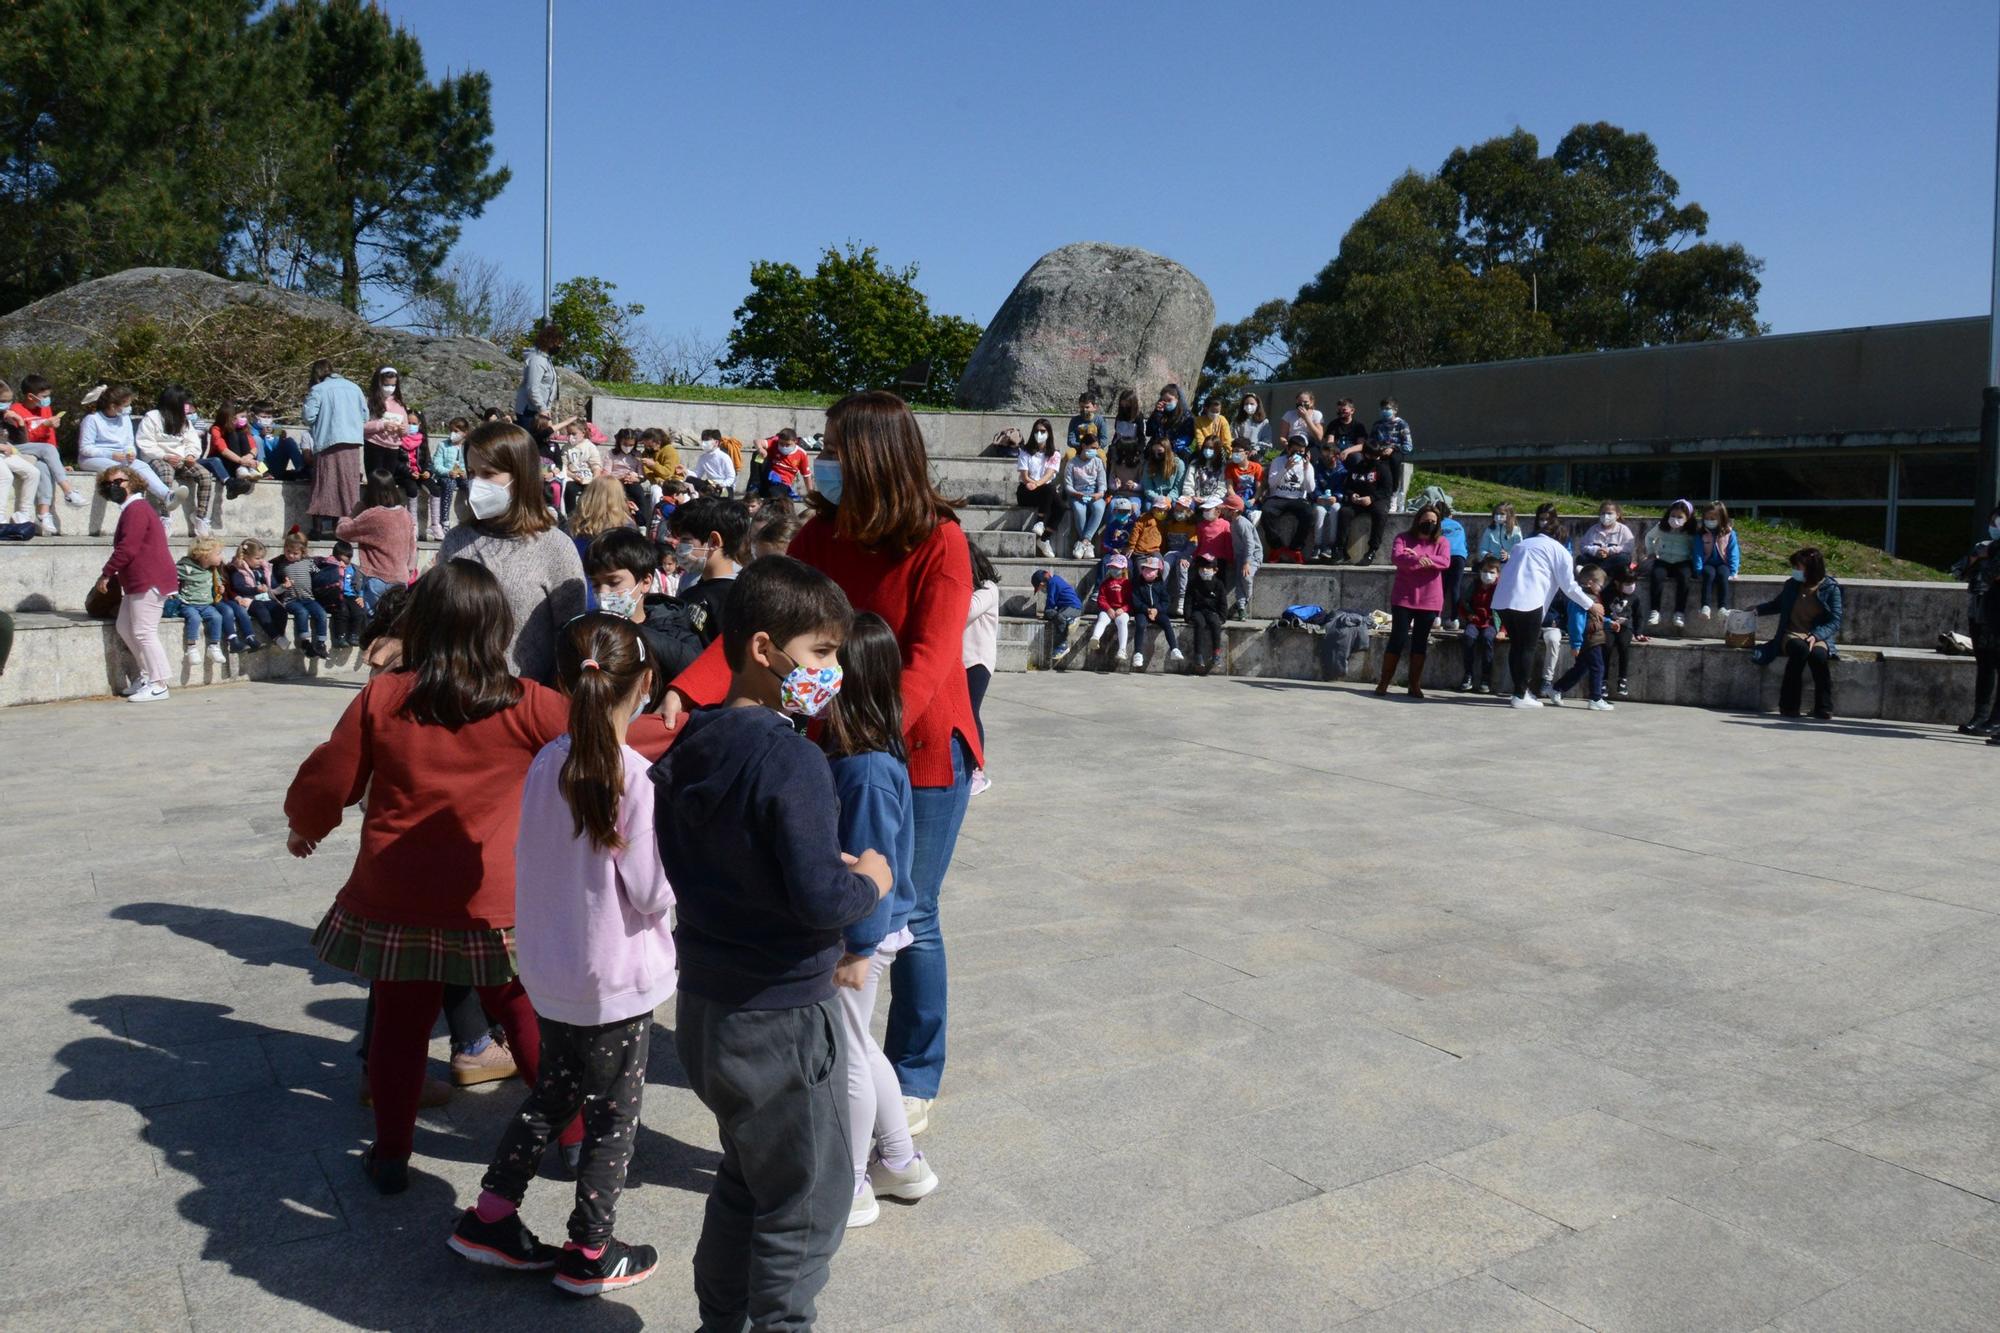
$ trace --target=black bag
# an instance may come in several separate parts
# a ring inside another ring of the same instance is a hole
[[[972,506],[1000,506],[1006,503],[1000,495],[991,493],[975,493],[966,497],[965,504]]]
[[[675,599],[649,597],[645,606],[646,620],[635,627],[643,637],[658,681],[669,682],[694,662],[703,652],[705,645],[696,622],[705,612],[705,608]]]
[[[12,523],[0,524],[0,541],[25,542],[31,540],[39,534],[36,523],[27,523]]]

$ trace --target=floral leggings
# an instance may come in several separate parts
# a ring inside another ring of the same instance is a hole
[[[652,1017],[650,1012],[622,1022],[592,1027],[570,1025],[540,1016],[541,1060],[535,1085],[507,1127],[481,1187],[518,1205],[556,1132],[581,1113],[584,1131],[568,1237],[579,1245],[595,1249],[612,1237],[616,1208],[634,1152],[646,1072]]]

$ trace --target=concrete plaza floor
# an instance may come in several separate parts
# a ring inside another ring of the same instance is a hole
[[[1993,1329],[2000,1300],[2000,888],[1990,841],[2000,753],[1932,728],[1865,723],[1818,726],[1671,707],[1519,714],[1488,703],[1376,701],[1349,687],[1071,675],[1001,676],[987,701],[996,788],[975,801],[947,890],[952,1057],[926,1148],[943,1188],[845,1240],[820,1307],[826,1329],[1872,1330]],[[621,1297],[577,1305],[537,1281],[468,1268],[442,1244],[520,1092],[516,1083],[467,1092],[421,1124],[410,1193],[379,1199],[356,1167],[371,1121],[356,1104],[353,1043],[363,992],[310,958],[307,937],[352,860],[353,821],[307,863],[284,857],[279,799],[294,766],[352,696],[350,686],[294,683],[183,693],[163,707],[76,703],[0,712],[10,778],[0,816],[0,1328],[687,1328],[695,1322],[687,1265],[714,1156],[711,1122],[680,1082],[664,1009],[621,1235],[660,1246],[661,1273]],[[544,1180],[524,1210],[542,1236],[561,1239],[568,1187]]]

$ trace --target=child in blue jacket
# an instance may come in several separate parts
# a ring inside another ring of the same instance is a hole
[[[1059,669],[1069,649],[1073,626],[1082,613],[1083,603],[1077,591],[1061,576],[1046,569],[1036,569],[1031,576],[1031,587],[1037,593],[1045,593],[1044,620],[1050,630],[1049,661]]]
[[[912,1203],[936,1189],[938,1178],[913,1144],[897,1077],[869,1027],[881,978],[911,937],[906,925],[916,901],[913,879],[914,823],[902,718],[900,649],[894,633],[879,615],[860,612],[838,654],[844,677],[823,737],[840,806],[839,841],[849,856],[871,847],[882,850],[893,873],[893,888],[869,915],[843,929],[844,953],[834,973],[847,1050],[848,1133],[855,1178],[848,1228],[867,1226],[879,1218],[878,1196],[887,1194]]]
[[[1704,510],[1701,527],[1693,546],[1693,566],[1700,592],[1700,612],[1703,618],[1724,615],[1728,612],[1732,583],[1740,569],[1740,546],[1726,505],[1717,501]]]
[[[1469,560],[1469,549],[1466,531],[1460,521],[1455,518],[1448,500],[1434,501],[1440,515],[1439,535],[1447,541],[1450,558],[1448,566],[1442,577],[1446,620],[1441,627],[1449,632],[1457,632],[1460,626],[1456,618],[1461,579]]]

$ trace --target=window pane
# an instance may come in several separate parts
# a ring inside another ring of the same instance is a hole
[[[1732,503],[1753,500],[1795,501],[1817,499],[1858,500],[1887,499],[1888,455],[1836,456],[1823,455],[1745,459],[1724,458],[1721,471],[1722,498]]]
[[[1615,461],[1574,463],[1571,467],[1575,492],[1628,503],[1664,506],[1675,498],[1687,498],[1698,504],[1707,499],[1711,477],[1710,460],[1689,458],[1660,461]]]
[[[1971,452],[1903,453],[1900,462],[1899,497],[1907,499],[1934,499],[1957,500],[1972,496],[1976,486],[1976,456]]]

